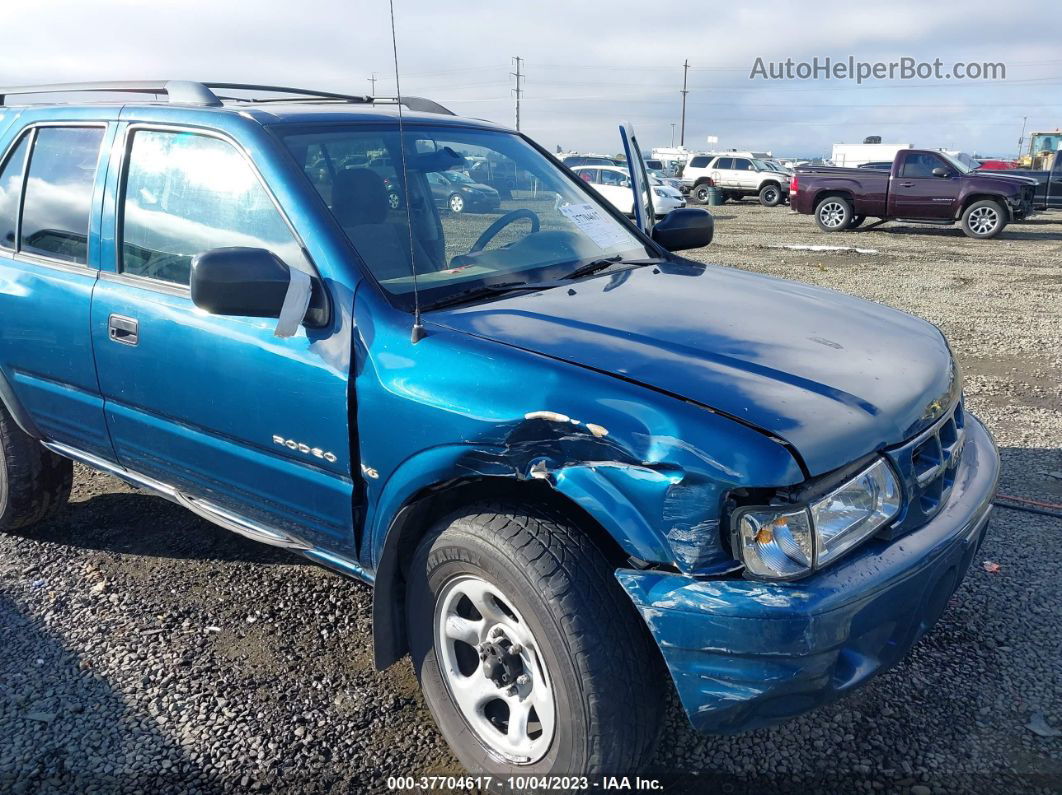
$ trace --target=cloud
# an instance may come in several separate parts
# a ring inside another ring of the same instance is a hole
[[[457,6],[422,0],[395,0],[404,91],[441,100],[459,113],[513,123],[512,56],[525,58],[524,130],[545,145],[614,152],[618,147],[617,122],[631,119],[645,142],[670,144],[672,123],[679,124],[682,60],[691,62],[686,141],[695,147],[712,133],[724,144],[800,154],[822,153],[834,142],[858,140],[869,134],[925,145],[1014,154],[1022,116],[1029,116],[1029,128],[1061,125],[1062,17],[1055,3],[1033,0],[1011,14],[991,0],[947,4],[905,0],[874,8],[848,2],[748,2],[740,4],[599,2],[582,4],[549,0],[523,5],[471,0]],[[376,72],[378,94],[394,93],[390,29],[387,0],[306,0],[302,2],[207,0],[42,0],[5,9],[5,27],[20,33],[5,40],[0,66],[9,83],[102,79],[189,78],[300,85],[352,92],[369,92],[369,76]],[[889,62],[905,55],[927,60],[1007,62],[1008,81],[997,84],[955,82],[931,87],[913,82],[856,86],[835,81],[767,83],[747,79],[754,60],[848,57]]]

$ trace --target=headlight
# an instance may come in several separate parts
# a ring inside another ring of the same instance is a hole
[[[826,495],[805,505],[788,505],[743,509],[735,514],[733,536],[737,553],[751,575],[765,578],[786,579],[804,574],[830,563],[867,538],[899,514],[902,501],[899,484],[891,468],[882,458]]]
[[[891,468],[884,460],[880,460],[860,474],[812,505],[811,512],[816,538],[816,565],[821,566],[835,559],[877,530],[899,513],[901,502],[899,485]]]
[[[737,538],[744,563],[749,572],[760,577],[787,578],[809,572],[813,567],[814,541],[808,514],[805,508],[786,513],[770,510],[749,511],[740,515],[737,526]]]
[[[667,197],[667,192],[662,189],[658,187],[654,187],[653,192],[656,196],[661,197]]]

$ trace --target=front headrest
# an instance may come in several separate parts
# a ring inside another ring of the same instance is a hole
[[[372,169],[361,167],[344,168],[337,174],[333,185],[332,208],[334,214],[342,226],[357,226],[367,224],[376,224],[385,222],[389,209],[387,191],[382,177]]]

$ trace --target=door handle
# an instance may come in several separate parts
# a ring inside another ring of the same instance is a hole
[[[902,182],[900,183],[901,187],[905,187],[909,188],[914,186],[914,183],[910,181],[905,181],[907,182]]]
[[[138,344],[138,320],[124,316],[113,314],[109,316],[108,326],[109,340],[122,344],[134,346]]]

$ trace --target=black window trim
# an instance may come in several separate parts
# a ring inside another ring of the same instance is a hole
[[[129,122],[122,134],[123,138],[120,150],[114,214],[115,235],[113,271],[100,271],[100,278],[190,299],[190,285],[173,282],[123,271],[124,226],[126,193],[131,149],[136,132],[141,130],[174,133],[195,134],[227,142],[247,164],[286,225],[312,270],[311,277],[323,283],[319,270],[302,238],[245,147],[229,134],[212,128],[191,124],[144,122]],[[327,315],[331,318],[331,299],[329,295],[328,300]]]
[[[17,209],[15,249],[0,248],[0,255],[7,255],[18,261],[31,263],[73,273],[96,275],[100,267],[89,262],[88,254],[91,249],[92,215],[100,209],[96,189],[101,165],[106,154],[104,145],[108,127],[113,122],[105,120],[54,120],[29,122],[13,137],[0,162],[0,171],[5,167],[17,146],[29,135],[29,143],[23,164],[22,181]],[[104,132],[97,160],[88,220],[86,226],[86,263],[80,263],[22,250],[22,227],[24,204],[28,179],[28,171],[36,143],[38,130],[44,127],[55,127],[72,129],[101,128]]]

